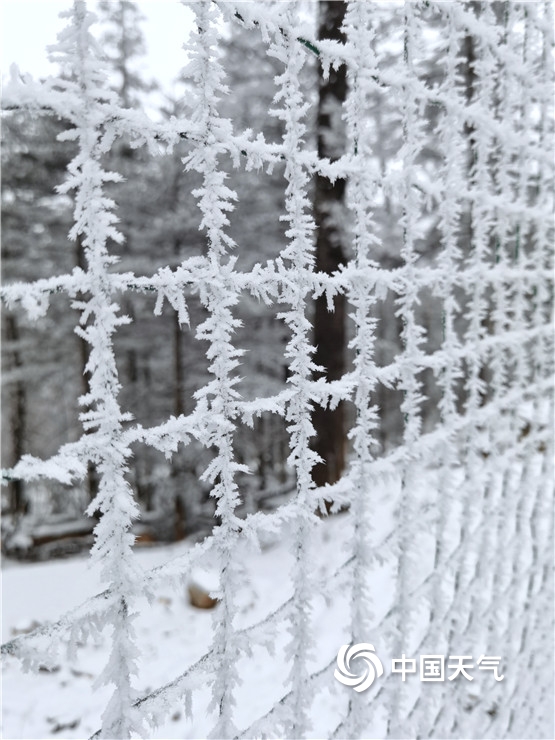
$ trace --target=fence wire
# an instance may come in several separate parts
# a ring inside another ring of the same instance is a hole
[[[10,308],[20,304],[34,319],[46,314],[50,294],[66,291],[81,311],[80,333],[90,345],[88,409],[80,417],[88,433],[44,462],[27,456],[3,477],[33,480],[45,476],[66,483],[85,476],[89,462],[96,464],[102,481],[91,511],[102,509],[93,552],[103,565],[108,589],[55,622],[4,644],[1,650],[38,668],[63,639],[82,640],[107,623],[114,625],[113,652],[105,678],[117,684],[97,737],[126,737],[165,720],[186,695],[210,681],[216,718],[213,737],[307,736],[311,730],[313,698],[326,690],[337,696],[343,711],[329,737],[553,737],[553,609],[552,260],[553,126],[552,3],[389,3],[390,39],[385,41],[376,3],[348,2],[342,42],[313,38],[300,20],[296,3],[193,2],[196,24],[188,49],[196,99],[192,119],[155,124],[142,114],[119,107],[97,66],[85,3],[75,2],[57,52],[70,64],[74,79],[15,82],[5,90],[4,106],[53,111],[69,122],[80,152],[70,166],[65,190],[75,190],[75,235],[83,238],[88,268],[32,283],[5,286],[1,294]],[[114,175],[103,171],[102,156],[123,135],[157,152],[186,137],[191,147],[183,165],[203,177],[196,196],[209,246],[206,254],[146,277],[118,273],[110,261],[109,242],[120,238],[102,186]],[[211,379],[197,395],[196,410],[148,430],[131,421],[117,403],[118,385],[112,340],[122,322],[117,301],[126,290],[157,294],[156,314],[166,299],[187,323],[187,293],[196,292],[208,315],[195,336],[208,341]],[[135,566],[130,528],[138,508],[124,474],[133,444],[144,443],[169,455],[192,438],[217,451],[205,477],[212,482],[220,525],[185,555],[142,575]],[[216,553],[221,570],[220,604],[211,651],[165,685],[136,701],[129,677],[134,660],[130,634],[133,601],[165,581],[179,585],[192,567]],[[309,617],[319,593],[344,596],[350,588],[350,643],[372,642],[381,658],[425,654],[502,656],[501,683],[488,674],[475,691],[469,681],[405,682],[389,671],[359,696],[333,679],[336,654],[318,644]],[[282,142],[269,144],[262,135],[239,132],[218,111],[225,75],[218,50],[222,18],[261,36],[270,54],[282,63],[275,108],[285,130]],[[262,187],[267,167],[284,167],[286,242],[279,257],[244,272],[237,270],[226,226],[234,193],[224,184],[228,167],[259,169]],[[236,429],[266,411],[287,419],[296,495],[274,513],[236,514],[241,495],[235,476],[245,468],[233,457]],[[242,399],[236,388],[240,348],[234,345],[235,307],[244,294],[278,305],[290,333],[286,353],[290,373],[282,392],[266,398]],[[239,630],[234,621],[242,578],[237,544],[285,525],[291,531],[295,555],[291,598],[259,623]],[[249,727],[237,727],[235,705],[239,658],[285,626],[289,629],[290,682],[282,697]],[[325,70],[345,63],[349,88],[342,114],[346,131],[346,153],[335,161],[322,158],[307,145],[307,93],[300,73],[313,58]],[[314,175],[347,181],[346,208],[353,258],[331,276],[315,270],[311,184]],[[353,365],[340,381],[315,380],[309,305],[316,295],[345,294],[351,307]],[[338,484],[316,489],[312,480],[312,409],[341,401],[353,404],[350,465]],[[314,575],[314,532],[324,525],[315,512],[326,500],[348,506],[353,528],[350,553],[338,553],[333,574],[322,581]],[[403,438],[397,447],[378,455],[380,414],[375,395],[381,386],[402,391]],[[384,170],[373,147],[372,108],[376,101],[387,101],[402,141],[390,166]],[[377,362],[376,343],[379,308],[388,305],[402,321],[401,347],[389,363]],[[384,244],[377,216],[387,201],[399,209],[401,238],[395,245]],[[442,339],[434,344],[418,307],[427,296],[441,315]],[[377,246],[399,252],[402,266],[384,269],[375,257]],[[424,429],[422,409],[432,386],[437,410],[433,424]],[[389,519],[380,513],[392,480],[399,481]],[[435,220],[436,248],[421,251],[429,219]],[[423,153],[433,140],[436,152],[423,177]],[[391,582],[387,595],[378,589],[385,572]]]

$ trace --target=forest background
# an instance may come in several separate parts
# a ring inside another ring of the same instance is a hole
[[[11,468],[26,452],[47,459],[64,443],[80,438],[79,397],[87,391],[87,343],[73,332],[76,316],[67,296],[54,296],[49,316],[36,324],[18,312],[2,311],[2,466]],[[72,199],[55,193],[74,154],[70,143],[56,140],[64,126],[54,116],[11,110],[4,116],[2,158],[2,261],[4,282],[31,281],[84,266],[82,244],[67,240],[72,221]],[[119,142],[107,156],[107,168],[124,176],[112,193],[125,242],[118,248],[119,268],[147,276],[164,266],[174,268],[185,258],[206,253],[193,193],[199,178],[182,167],[189,146],[185,140],[169,156],[157,157]],[[118,332],[115,344],[123,407],[147,428],[193,409],[195,392],[208,381],[206,347],[194,337],[206,314],[196,296],[190,296],[191,327],[181,326],[174,310],[166,304],[160,317],[154,316],[154,299],[148,295],[126,294],[122,309],[133,321]],[[193,442],[168,460],[158,451],[144,447],[130,462],[130,481],[143,511],[135,533],[143,541],[173,540],[212,528],[215,505],[201,479],[212,452]],[[82,517],[97,488],[96,474],[92,465],[85,483],[68,487],[59,483],[11,481],[2,494],[3,547],[8,553],[42,558],[90,547],[94,522]],[[187,80],[178,77],[171,96],[139,72],[146,48],[140,6],[127,0],[98,3],[98,37],[122,104],[129,108],[147,107],[160,120],[187,113]],[[282,122],[270,114],[279,64],[266,54],[261,37],[234,26],[227,31],[221,50],[229,91],[221,110],[238,128],[262,132],[269,143],[282,140]],[[260,188],[260,173],[233,168],[227,183],[238,195],[229,233],[237,246],[237,269],[249,270],[256,263],[277,257],[284,242],[284,169],[276,166]],[[294,490],[294,475],[287,463],[289,441],[284,419],[267,412],[255,420],[253,428],[241,426],[234,441],[237,461],[248,466],[252,474],[240,474],[244,513],[277,506]],[[267,307],[245,295],[238,308],[237,344],[243,351],[239,391],[245,399],[276,394],[288,379],[288,368],[284,353],[289,331],[278,317],[281,306]],[[310,103],[308,145],[333,162],[345,152],[344,124],[339,113],[346,94],[345,68],[340,67],[324,80],[314,52],[308,48],[303,83]],[[314,176],[311,191],[316,225],[315,250],[317,269],[330,273],[349,263],[351,240],[344,202],[345,181]],[[351,368],[350,324],[343,295],[333,298],[333,312],[323,295],[311,305],[316,364],[324,368],[316,377],[338,380]],[[313,470],[317,485],[339,481],[349,454],[348,433],[355,407],[342,401],[335,410],[316,408],[312,418],[317,433],[312,444],[324,462]],[[400,119],[386,97],[375,93],[372,108],[373,163],[384,175],[396,169],[402,138]],[[401,266],[402,210],[385,196],[374,214],[378,232],[372,260],[389,270]],[[399,443],[403,430],[402,392],[380,382],[372,395],[380,411],[377,456]],[[388,366],[402,350],[402,325],[391,294],[375,304],[377,366]],[[443,334],[440,300],[421,288],[416,317],[426,333],[425,352],[440,348]],[[314,22],[316,36],[340,39],[345,3],[325,2],[305,5],[306,16]],[[404,50],[390,8],[376,7],[378,34],[373,42],[394,66]],[[430,202],[415,245],[422,265],[432,262],[439,248],[437,203]],[[430,183],[441,161],[432,134],[436,111],[431,107],[424,112],[430,134],[419,154],[419,177]],[[420,371],[423,390],[422,418],[425,431],[437,423],[440,391],[432,371]],[[434,46],[441,42],[430,29],[426,67],[421,73],[427,83],[440,83],[445,71],[434,63]],[[470,36],[458,69],[470,100],[473,95],[473,42]],[[463,255],[469,251],[470,215],[460,238]],[[463,408],[464,384],[461,378],[458,401]],[[493,3],[495,12],[501,17],[504,3]]]

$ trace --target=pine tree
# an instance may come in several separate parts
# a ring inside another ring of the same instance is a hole
[[[123,106],[127,108],[140,107],[144,100],[144,94],[152,91],[154,86],[152,82],[146,81],[137,69],[139,63],[146,53],[146,45],[144,35],[140,26],[145,20],[145,16],[141,12],[137,3],[130,0],[101,0],[98,4],[99,18],[103,28],[100,39],[103,51],[116,77],[115,87]]]
[[[62,180],[70,155],[67,145],[57,142],[56,138],[63,128],[53,116],[35,120],[27,111],[14,109],[4,116],[3,126],[2,167],[3,178],[2,197],[2,257],[3,277],[6,282],[34,280],[70,271],[73,266],[72,246],[67,237],[71,222],[70,204],[64,196],[56,195],[53,191]],[[72,315],[64,298],[55,298],[49,324],[51,336],[47,341],[44,332],[16,312],[2,311],[3,351],[2,395],[3,458],[13,464],[25,453],[34,452],[44,456],[50,455],[67,438],[76,438],[79,429],[70,421],[75,415],[79,390],[79,368],[74,360],[76,340],[72,333]],[[11,492],[8,511],[13,514],[34,513],[33,495],[26,493],[24,481],[10,482]],[[52,418],[51,409],[55,398],[61,413]],[[57,507],[51,487],[52,509]],[[9,517],[5,517],[4,526],[9,525]]]

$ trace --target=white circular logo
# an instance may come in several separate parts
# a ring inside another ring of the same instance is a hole
[[[355,691],[361,692],[369,688],[376,678],[383,674],[383,667],[381,662],[375,653],[373,645],[366,643],[361,643],[350,646],[348,645],[343,645],[338,652],[337,661],[337,668],[334,673],[334,677],[344,685],[353,687]],[[350,672],[350,662],[355,658],[359,658],[364,660],[366,664],[366,668],[362,675],[357,675]]]

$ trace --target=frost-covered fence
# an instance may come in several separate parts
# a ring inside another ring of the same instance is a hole
[[[69,123],[65,137],[79,144],[63,189],[75,195],[75,225],[70,238],[81,237],[88,267],[33,283],[5,286],[2,295],[10,308],[19,304],[35,319],[46,314],[50,293],[66,291],[81,315],[77,332],[89,343],[89,393],[82,398],[84,435],[46,462],[26,456],[4,477],[33,480],[44,477],[67,483],[86,475],[88,462],[96,464],[101,484],[89,512],[102,511],[92,555],[102,564],[107,590],[56,621],[1,647],[32,669],[47,663],[67,638],[71,647],[111,624],[112,652],[102,680],[115,686],[98,737],[129,737],[163,721],[184,701],[188,714],[195,714],[195,691],[208,681],[212,689],[213,737],[305,736],[312,730],[314,699],[331,693],[329,737],[552,737],[553,531],[552,488],[552,274],[553,104],[551,3],[411,3],[391,5],[391,48],[379,42],[374,3],[349,2],[345,22],[346,43],[313,39],[291,3],[192,2],[197,24],[187,48],[195,98],[191,119],[159,124],[120,106],[108,87],[84,2],[75,1],[56,50],[67,76],[61,79],[15,81],[5,92],[5,104],[51,111]],[[103,156],[121,135],[158,153],[186,137],[191,146],[183,166],[200,174],[203,182],[195,192],[208,252],[146,278],[117,272],[109,245],[119,240],[113,203],[104,195],[104,183],[118,178],[103,168]],[[127,321],[117,303],[125,291],[155,292],[155,314],[167,300],[187,325],[187,293],[196,292],[208,314],[195,335],[208,343],[211,380],[197,395],[195,411],[148,430],[134,423],[118,403],[119,382],[112,344],[117,328]],[[133,446],[149,445],[169,455],[193,437],[215,452],[204,477],[212,483],[219,521],[211,536],[177,559],[144,574],[136,565],[130,528],[139,511],[125,474]],[[192,566],[210,555],[220,564],[220,589],[211,650],[163,686],[139,697],[133,687],[138,649],[133,629],[136,601],[164,581],[180,586]],[[274,114],[284,122],[283,142],[269,145],[257,132],[238,132],[218,111],[226,80],[218,52],[221,17],[261,35],[270,54],[282,63]],[[236,195],[224,184],[228,166],[261,170],[285,167],[287,240],[279,258],[239,273],[226,229]],[[274,513],[236,516],[240,499],[233,442],[236,429],[266,411],[287,419],[297,494]],[[284,307],[280,317],[288,327],[289,378],[281,394],[245,400],[237,391],[240,348],[234,345],[235,307],[244,293]],[[290,531],[294,557],[291,597],[259,623],[239,629],[236,616],[244,577],[239,545],[282,527]],[[343,112],[348,150],[336,163],[321,159],[306,143],[308,102],[300,71],[312,56],[326,69],[345,63],[350,87]],[[315,272],[310,187],[314,174],[348,180],[347,206],[354,257],[332,276]],[[387,670],[365,693],[357,694],[333,679],[338,645],[321,642],[311,615],[320,592],[348,604],[349,621],[342,626],[344,643],[372,642]],[[347,294],[354,324],[352,369],[339,381],[314,380],[309,306],[315,295]],[[344,400],[355,406],[350,467],[338,484],[319,489],[312,483],[311,409]],[[238,685],[258,677],[238,670],[260,645],[271,647],[282,628],[288,629],[289,681],[266,714],[238,727]],[[500,656],[504,680],[498,683],[489,670],[475,681],[405,682],[389,670],[389,661],[404,654]],[[350,552],[339,552],[325,579],[317,577],[315,545],[326,500],[349,506]],[[371,97],[392,104],[403,133],[402,148],[384,171],[372,147]],[[381,419],[374,395],[382,384],[402,391],[403,442],[381,457],[375,444]],[[380,236],[376,216],[388,199],[402,212],[401,268],[384,269],[373,258]],[[402,324],[402,348],[389,364],[376,364],[376,307],[393,296]],[[437,347],[428,338],[417,307],[427,295],[441,314],[444,336]],[[439,416],[435,428],[422,429],[425,373],[437,387]],[[435,217],[438,247],[420,255],[424,227]],[[421,155],[431,127],[436,150],[431,171],[424,171]],[[427,73],[429,35],[435,37],[437,79]]]

